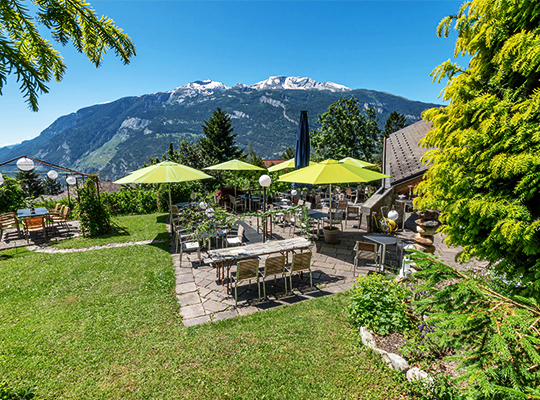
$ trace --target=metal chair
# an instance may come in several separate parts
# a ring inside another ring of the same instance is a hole
[[[259,268],[259,258],[256,259],[238,261],[236,274],[232,273],[232,279],[235,284],[235,306],[237,306],[237,302],[238,292],[237,294],[238,283],[249,279],[249,285],[251,285],[251,279],[257,279],[258,295],[258,299],[260,302],[260,283],[259,279],[261,275]]]
[[[292,277],[293,273],[301,274],[305,271],[309,271],[310,277],[310,289],[314,288],[313,287],[312,279],[311,262],[312,253],[310,251],[306,252],[294,254],[293,253],[291,267],[289,268],[285,267],[285,271],[289,273],[291,293],[293,288],[292,281]]]
[[[183,252],[186,251],[190,251],[197,250],[197,254],[199,263],[201,262],[201,254],[200,249],[201,249],[199,241],[195,234],[185,234],[187,235],[177,234],[178,240],[180,247],[180,261],[181,263]]]
[[[274,275],[274,286],[277,282],[276,275],[281,274],[284,282],[285,289],[285,293],[287,293],[287,282],[285,272],[285,256],[281,255],[280,256],[268,257],[265,261],[264,271],[263,276],[263,290],[264,288],[263,294],[264,294],[263,298],[266,299],[266,283],[265,279],[270,276]]]
[[[377,244],[368,242],[357,241],[354,248],[355,254],[354,263],[353,276],[356,276],[356,269],[358,265],[359,260],[365,260],[374,261],[376,266],[380,269],[380,252],[378,249]]]
[[[360,229],[361,217],[362,217],[361,208],[360,206],[348,206],[347,209],[346,215],[346,219],[347,221],[350,216],[358,218],[358,229]]]
[[[234,211],[232,212],[238,213],[238,208],[243,209],[244,207],[244,202],[239,198],[235,198],[234,196],[230,195],[229,194],[229,198],[232,210]]]

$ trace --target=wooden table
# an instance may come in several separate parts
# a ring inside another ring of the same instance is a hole
[[[251,258],[274,253],[280,253],[287,256],[289,252],[301,251],[309,249],[313,243],[304,238],[294,238],[282,240],[270,241],[263,243],[255,243],[243,246],[212,250],[208,250],[208,256],[216,266],[216,277],[220,278],[220,269],[222,285],[224,285],[225,277],[227,278],[227,291],[229,291],[230,275],[230,269],[236,261],[243,259]]]

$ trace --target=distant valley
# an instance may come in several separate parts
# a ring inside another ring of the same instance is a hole
[[[294,146],[297,124],[301,110],[308,110],[310,128],[316,128],[317,115],[326,111],[328,105],[342,97],[356,97],[366,107],[370,106],[376,108],[381,127],[392,110],[405,114],[410,123],[418,121],[423,110],[441,105],[413,101],[387,93],[363,89],[352,89],[330,82],[322,83],[306,78],[278,76],[250,86],[240,84],[230,87],[211,80],[193,82],[170,91],[120,99],[109,103],[90,106],[60,117],[41,133],[38,137],[14,146],[0,148],[0,162],[23,155],[27,155],[55,164],[85,172],[99,172],[103,178],[116,178],[140,167],[149,157],[160,156],[165,152],[170,142],[176,143],[180,138],[195,139],[202,134],[201,124],[210,117],[218,106],[230,114],[239,145],[245,148],[250,143],[255,151],[264,158],[279,158],[279,154],[288,146]]]

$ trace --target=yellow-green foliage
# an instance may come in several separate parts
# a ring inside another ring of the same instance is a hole
[[[418,207],[442,209],[448,243],[464,246],[464,258],[473,255],[492,262],[498,270],[510,277],[523,277],[523,282],[536,291],[540,288],[540,25],[540,3],[536,0],[474,0],[465,3],[457,15],[445,18],[439,26],[439,34],[446,36],[453,24],[458,32],[455,53],[472,55],[468,68],[462,69],[448,61],[434,70],[434,80],[449,79],[442,97],[450,102],[448,107],[427,110],[422,117],[432,122],[433,128],[423,141],[423,146],[436,148],[425,153],[424,161],[433,163],[418,190],[423,196],[418,202]]]

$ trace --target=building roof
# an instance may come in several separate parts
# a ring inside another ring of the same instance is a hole
[[[419,160],[428,149],[419,146],[419,141],[424,138],[426,134],[431,128],[431,122],[419,121],[400,130],[390,135],[386,142],[385,161],[385,170],[387,174],[391,176],[386,184],[389,186],[393,186],[397,184],[417,177],[423,175],[430,165],[425,165]]]
[[[269,159],[265,160],[262,160],[266,168],[270,167],[271,166],[279,164],[283,162],[287,161],[289,160],[277,159]]]

